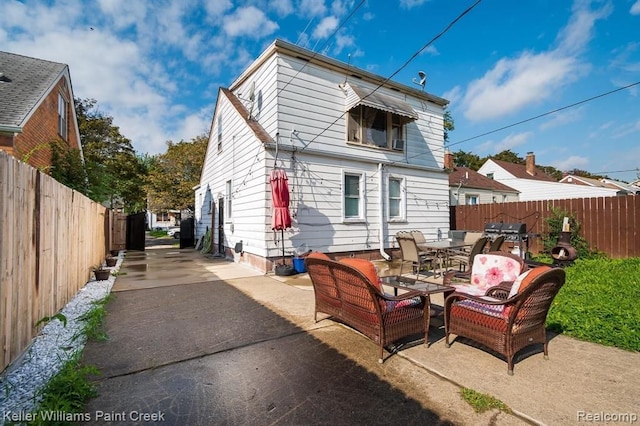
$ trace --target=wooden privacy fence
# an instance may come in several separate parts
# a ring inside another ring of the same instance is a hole
[[[1,371],[26,349],[41,327],[35,325],[40,319],[56,314],[90,279],[92,266],[102,263],[106,254],[105,231],[108,227],[105,214],[108,209],[59,183],[52,178],[0,151],[0,340],[2,344]]]
[[[574,215],[581,228],[580,234],[590,245],[591,249],[596,249],[606,253],[613,258],[640,257],[640,196],[621,196],[617,197],[608,197],[534,201],[472,205],[463,205],[451,207],[451,229],[483,231],[485,224],[494,222],[515,223],[526,223],[528,232],[540,235],[548,231],[546,219],[550,217],[552,208],[564,210]],[[540,237],[529,237],[529,251],[536,255],[543,247]]]

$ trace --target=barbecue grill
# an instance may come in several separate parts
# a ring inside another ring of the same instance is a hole
[[[499,236],[505,236],[505,242],[510,242],[514,244],[514,249],[517,245],[520,257],[524,258],[525,253],[528,251],[528,236],[526,227],[526,223],[501,223],[487,223],[484,229],[484,233],[489,239],[493,240]]]

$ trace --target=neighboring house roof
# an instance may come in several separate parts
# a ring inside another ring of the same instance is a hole
[[[519,191],[495,180],[487,177],[471,169],[464,167],[456,167],[449,175],[449,185],[452,187],[458,187],[462,182],[462,187],[469,188],[489,190],[505,192],[519,193]]]
[[[623,193],[627,193],[636,194],[640,193],[640,187],[610,179],[603,178],[601,179],[596,179],[573,175],[567,175],[561,179],[560,183],[571,183],[576,184],[576,181],[588,186],[605,188],[614,189]]]
[[[21,128],[35,110],[62,76],[69,71],[65,64],[48,61],[0,51],[0,96],[2,103],[0,110],[0,127],[15,128]]]
[[[534,169],[534,173],[530,174],[527,172],[526,165],[522,164],[518,164],[507,162],[508,161],[490,159],[495,163],[502,168],[512,175],[517,178],[535,180],[552,182],[556,182],[558,181],[546,174],[536,167]]]

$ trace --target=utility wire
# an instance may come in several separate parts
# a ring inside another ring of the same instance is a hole
[[[504,130],[549,115],[580,105],[605,96],[633,87],[640,84],[640,81],[622,87],[576,102],[572,104],[549,111],[530,118],[525,119],[509,125],[465,139],[448,145],[449,146],[457,145],[466,142]]]
[[[405,68],[420,54],[427,48],[447,32],[463,17],[479,4],[483,0],[477,0],[476,2],[465,10],[452,21],[439,33],[424,45],[417,51],[399,68],[388,77],[383,80],[375,89],[361,99],[364,100],[375,93],[379,89]],[[300,152],[304,151],[313,142],[320,136],[327,131],[339,121],[348,112],[345,111],[326,127],[311,139],[306,146],[301,149]]]
[[[361,0],[352,10],[349,14],[337,27],[321,47],[320,50],[322,50],[337,33],[352,17],[360,8],[365,2],[365,0]],[[281,89],[276,93],[276,99],[280,94],[298,75],[311,61],[313,59],[319,54],[318,51],[314,51],[313,55],[311,57],[291,78]]]

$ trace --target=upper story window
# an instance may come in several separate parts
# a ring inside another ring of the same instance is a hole
[[[487,178],[492,179],[494,179],[494,173],[487,173]]]
[[[58,132],[62,139],[66,141],[67,139],[67,119],[68,103],[60,93],[58,99]]]
[[[374,147],[404,151],[406,142],[406,123],[419,119],[418,115],[409,104],[400,98],[389,96],[370,89],[363,88],[351,83],[345,85],[347,117],[347,141]]]
[[[465,204],[470,205],[477,205],[478,203],[478,195],[470,194],[466,194],[465,197]]]

